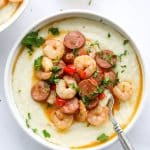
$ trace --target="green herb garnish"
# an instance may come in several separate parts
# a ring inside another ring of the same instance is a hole
[[[125,70],[121,70],[121,73],[125,72]]]
[[[74,56],[78,56],[78,49],[76,48],[72,50],[74,51],[73,52]]]
[[[32,131],[35,133],[37,133],[38,129],[37,128],[33,128]]]
[[[104,133],[102,134],[101,135],[97,137],[97,141],[104,142],[108,140],[110,138]]]
[[[111,34],[109,32],[107,36],[109,39],[111,36]]]
[[[80,91],[79,87],[74,83],[70,84],[69,87],[71,87],[71,88],[76,90],[78,93]]]
[[[45,138],[50,138],[51,137],[50,133],[46,130],[43,130],[42,132]]]
[[[41,37],[38,36],[38,32],[32,32],[28,34],[24,37],[24,38],[21,43],[22,43],[22,45],[27,47],[29,49],[28,52],[31,56],[34,50],[33,47],[40,47],[45,41],[45,39]]]
[[[91,43],[90,42],[90,47],[97,46],[99,48],[100,48],[100,44],[99,41],[95,41]]]
[[[119,60],[121,61],[123,56],[125,56],[129,53],[128,52],[126,49],[124,52],[119,55],[118,56]]]
[[[52,34],[56,36],[60,34],[58,33],[60,33],[58,28],[51,27],[53,28],[49,28],[48,31],[52,33]]]
[[[47,109],[53,106],[53,104],[48,103],[47,105]]]
[[[98,75],[98,71],[96,70],[93,75],[93,76],[95,79]]]
[[[41,56],[37,58],[34,62],[34,68],[37,72],[38,71],[41,69],[42,61],[42,57],[44,56]]]
[[[125,44],[129,43],[129,39],[128,41],[127,39],[123,41],[123,45],[127,45]]]
[[[83,96],[82,98],[82,102],[86,105],[84,106],[88,106],[90,103],[90,98],[86,97],[88,96]]]
[[[31,114],[30,113],[26,114],[28,115],[28,120],[31,120]]]
[[[62,69],[58,66],[53,66],[52,71],[54,73],[56,73],[60,71]]]
[[[103,81],[104,86],[105,85],[108,85],[110,82],[110,77],[106,77]]]
[[[88,5],[90,6],[92,4],[92,0],[89,0]]]
[[[52,74],[50,79],[49,80],[50,84],[54,84],[58,83],[60,79],[59,78],[56,74]]]
[[[21,90],[18,90],[18,93],[21,93]]]
[[[30,128],[29,121],[30,120],[26,119],[26,125],[29,129]]]
[[[126,65],[122,65],[121,68],[126,68],[127,66]]]

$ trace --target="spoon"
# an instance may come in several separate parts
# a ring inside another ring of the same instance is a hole
[[[129,141],[125,135],[125,134],[122,129],[118,122],[115,120],[113,115],[112,112],[113,107],[114,103],[114,99],[111,93],[110,92],[110,97],[109,97],[107,105],[109,108],[109,116],[111,123],[112,121],[113,127],[119,138],[119,140],[124,150],[134,150],[134,149],[129,142]]]

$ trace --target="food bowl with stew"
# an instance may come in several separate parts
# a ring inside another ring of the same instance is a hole
[[[27,6],[27,5],[29,1],[30,0],[0,0],[0,32],[7,28],[9,26],[14,22],[15,22],[17,18],[21,15]]]
[[[46,17],[28,29],[20,38],[16,43],[8,58],[5,73],[5,91],[8,102],[14,116],[19,124],[26,133],[41,144],[49,148],[61,150],[74,149],[90,149],[95,150],[107,147],[117,140],[116,134],[115,134],[111,123],[108,116],[108,109],[107,105],[109,94],[113,94],[115,101],[113,112],[115,118],[126,132],[132,127],[140,112],[144,102],[145,72],[142,56],[132,40],[119,26],[107,19],[93,12],[77,10],[71,10]]]

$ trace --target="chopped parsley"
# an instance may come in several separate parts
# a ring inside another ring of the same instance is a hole
[[[21,93],[21,90],[18,90],[18,93]]]
[[[124,52],[119,55],[118,56],[119,60],[121,61],[123,56],[125,56],[129,53],[128,52],[126,49]]]
[[[108,32],[107,37],[110,38],[111,36],[110,32],[109,34]]]
[[[129,39],[128,41],[127,39],[123,41],[123,45],[127,45],[125,44],[129,43]]]
[[[31,114],[30,113],[26,114],[28,115],[28,120],[31,120]]]
[[[72,50],[74,51],[73,52],[74,56],[78,56],[78,49],[76,48]]]
[[[90,103],[90,98],[86,96],[83,96],[82,98],[82,102],[86,105],[84,106],[88,106]]]
[[[90,125],[90,123],[87,123],[86,127],[89,127]]]
[[[121,70],[121,73],[125,72],[125,70]]]
[[[49,28],[48,31],[50,32],[55,36],[59,35],[59,33],[60,33],[58,28],[57,28],[51,27],[53,28]]]
[[[38,71],[41,69],[42,59],[43,56],[41,56],[37,58],[34,62],[34,68],[37,72]]]
[[[108,140],[109,138],[109,136],[108,136],[104,133],[102,134],[101,135],[97,137],[97,141],[104,142]]]
[[[69,87],[71,87],[71,88],[76,90],[78,93],[80,91],[79,87],[74,83],[70,84]]]
[[[32,130],[35,134],[36,132],[37,134],[38,130],[37,128],[33,128]]]
[[[58,66],[53,66],[52,71],[54,73],[56,73],[60,71],[62,69]]]
[[[31,120],[31,115],[28,111],[26,122],[26,125],[29,129],[30,127],[29,121]]]
[[[58,83],[60,79],[59,78],[56,74],[52,74],[49,80],[50,84],[54,84]]]
[[[93,75],[93,76],[95,79],[98,75],[98,71],[96,70]]]
[[[29,121],[30,120],[26,119],[26,125],[29,129],[30,128]]]
[[[42,130],[43,136],[46,138],[50,138],[51,137],[50,133],[46,130],[44,130],[46,129]]]
[[[121,68],[126,68],[127,66],[126,65],[122,65]]]
[[[90,6],[92,4],[92,0],[89,0],[88,5]]]
[[[46,40],[42,37],[39,37],[38,34],[38,32],[31,32],[27,34],[23,39],[21,43],[22,43],[22,45],[27,47],[28,49],[29,56],[30,54],[31,56],[34,50],[33,46],[34,47],[40,47],[45,41]]]
[[[47,105],[47,109],[53,106],[52,104],[48,103]]]
[[[100,48],[100,44],[99,41],[95,41],[91,43],[90,42],[90,47],[97,46],[99,48]]]
[[[110,82],[110,77],[105,77],[105,79],[103,81],[103,85],[108,85],[111,81]]]

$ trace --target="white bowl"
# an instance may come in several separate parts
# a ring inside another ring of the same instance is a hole
[[[0,32],[1,32],[11,25],[11,24],[15,22],[24,11],[28,4],[29,0],[24,0],[22,4],[21,3],[21,7],[20,5],[16,12],[11,16],[13,17],[10,17],[7,21],[0,25]]]
[[[142,67],[143,79],[143,90],[141,103],[134,117],[127,127],[126,126],[125,132],[128,132],[135,123],[135,122],[139,116],[140,113],[144,104],[146,92],[147,88],[145,80],[146,80],[145,69],[145,65],[143,61],[144,59],[140,52],[133,41],[125,31],[123,30],[117,25],[104,17],[101,16],[95,13],[89,11],[77,10],[71,10],[63,12],[60,13],[45,17],[45,18],[30,27],[23,35],[19,37],[19,39],[16,43],[13,49],[12,49],[7,61],[5,72],[5,80],[4,78],[5,83],[4,84],[5,88],[5,92],[7,99],[9,105],[13,115],[23,130],[31,137],[39,143],[51,149],[64,150],[68,149],[67,148],[63,148],[57,145],[50,143],[38,136],[34,134],[31,130],[27,129],[27,128],[17,108],[13,98],[12,87],[11,88],[12,74],[13,64],[15,60],[18,53],[21,41],[26,34],[31,31],[35,29],[38,29],[47,24],[58,20],[70,17],[82,17],[99,21],[100,21],[102,18],[104,22],[110,25],[119,32],[125,37],[130,40],[131,44],[135,50],[138,56]],[[109,146],[117,140],[117,137],[114,137],[113,139],[102,145],[100,145],[89,149],[95,150],[99,150],[103,148],[105,148]]]

